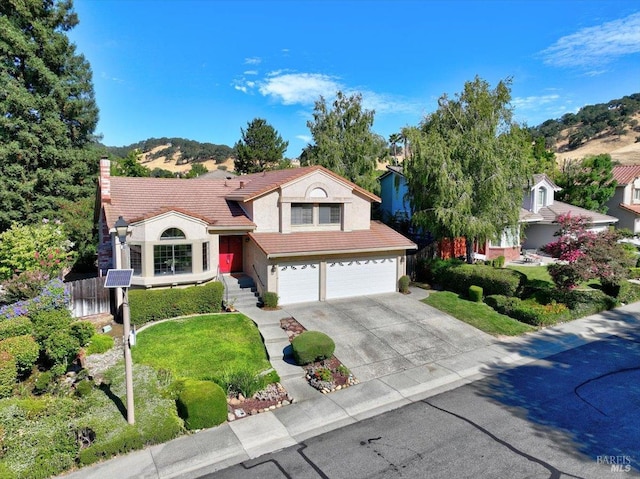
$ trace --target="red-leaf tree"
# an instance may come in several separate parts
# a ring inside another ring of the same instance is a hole
[[[558,217],[559,229],[556,235],[559,239],[546,245],[543,250],[560,261],[547,267],[556,286],[560,289],[566,290],[574,288],[581,282],[591,279],[598,278],[606,292],[615,291],[622,282],[628,278],[629,268],[634,265],[634,258],[623,245],[618,243],[619,235],[615,230],[607,230],[600,232],[588,231],[589,219],[582,216],[574,217],[569,214]]]

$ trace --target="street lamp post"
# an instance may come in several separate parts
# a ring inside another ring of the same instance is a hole
[[[131,329],[130,322],[130,316],[128,294],[128,287],[122,287],[123,297],[122,309],[123,323],[123,342],[125,369],[126,397],[127,401],[126,410],[127,408],[127,420],[129,424],[135,424],[132,367],[132,363],[130,339],[130,333]],[[114,225],[121,247],[121,260],[123,269],[130,269],[128,250],[126,247],[126,242],[128,230],[128,224],[121,215]]]

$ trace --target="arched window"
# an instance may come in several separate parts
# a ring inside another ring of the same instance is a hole
[[[183,231],[178,228],[173,227],[168,229],[163,232],[161,236],[161,240],[165,240],[186,239],[186,237]]]
[[[173,244],[167,244],[154,245],[154,275],[170,275],[192,273],[192,245],[183,243]],[[169,228],[164,231],[160,237],[161,241],[182,240],[186,239],[184,232],[178,228]]]

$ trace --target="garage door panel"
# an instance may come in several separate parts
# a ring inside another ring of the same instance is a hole
[[[280,304],[288,304],[319,300],[320,272],[320,268],[318,263],[282,263],[278,269],[278,292]]]
[[[392,292],[396,292],[396,279],[397,271],[396,258],[371,258],[367,259],[357,259],[342,261],[327,261],[326,270],[326,298],[331,299]]]

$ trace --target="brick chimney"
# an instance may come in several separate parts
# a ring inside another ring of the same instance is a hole
[[[99,177],[100,197],[101,203],[111,203],[110,182],[110,160],[106,157],[102,157],[100,160],[100,173]]]

